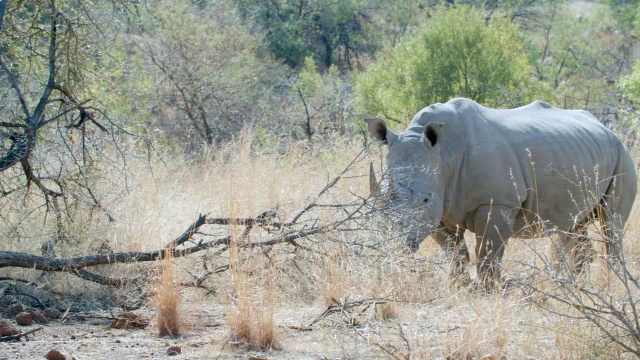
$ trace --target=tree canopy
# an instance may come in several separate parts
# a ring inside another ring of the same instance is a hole
[[[518,34],[518,26],[503,17],[493,17],[487,21],[484,11],[467,5],[449,9],[438,8],[432,18],[402,38],[395,47],[386,48],[380,55],[377,62],[356,76],[356,87],[362,111],[396,120],[403,121],[423,107],[436,102],[445,102],[454,97],[467,97],[489,106],[508,106],[519,105],[535,96],[527,88],[533,70],[523,50],[523,43]]]
[[[240,14],[250,25],[265,32],[269,49],[275,56],[294,68],[303,65],[305,57],[311,57],[328,68],[335,63],[343,67],[352,67],[360,55],[373,53],[377,48],[370,31],[370,1],[360,0],[335,1],[329,0],[298,1],[278,0],[260,1],[234,0]]]

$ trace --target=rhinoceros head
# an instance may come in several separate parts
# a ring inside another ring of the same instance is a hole
[[[374,139],[388,145],[386,180],[386,186],[381,186],[376,183],[372,170],[371,174],[371,190],[382,189],[377,195],[400,227],[401,233],[405,234],[407,242],[412,250],[417,249],[422,241],[433,231],[440,222],[443,212],[444,180],[441,175],[441,161],[440,152],[442,137],[442,124],[434,123],[428,123],[422,132],[408,131],[399,135],[388,129],[382,119],[367,119],[369,131]]]

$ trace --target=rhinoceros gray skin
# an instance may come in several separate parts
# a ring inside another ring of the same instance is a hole
[[[502,110],[486,108],[469,99],[457,98],[444,104],[438,103],[425,108],[416,114],[405,132],[396,135],[380,118],[367,120],[370,134],[377,140],[388,145],[385,201],[390,212],[398,215],[398,222],[406,232],[409,245],[415,250],[429,234],[446,250],[454,250],[452,276],[469,279],[465,269],[470,257],[463,238],[465,229],[475,233],[478,276],[485,286],[494,286],[499,276],[497,265],[503,254],[506,241],[511,237],[525,238],[538,234],[543,230],[557,229],[562,243],[567,249],[579,248],[574,270],[580,271],[583,261],[588,259],[590,242],[585,236],[585,225],[596,218],[606,225],[602,228],[611,239],[615,238],[614,230],[621,229],[629,217],[636,194],[636,171],[629,152],[617,136],[586,111],[558,109],[540,100],[516,109]],[[616,241],[609,241],[607,249],[611,255],[616,255]]]

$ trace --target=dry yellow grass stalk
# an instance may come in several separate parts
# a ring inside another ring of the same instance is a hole
[[[156,323],[160,336],[175,336],[181,334],[183,323],[181,311],[181,288],[176,278],[176,270],[170,252],[167,252],[168,255],[162,260],[159,276],[153,284],[153,302],[155,306]]]

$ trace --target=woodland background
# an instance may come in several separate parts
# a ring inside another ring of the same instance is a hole
[[[559,358],[623,357],[631,353],[640,354],[640,329],[635,311],[640,292],[636,259],[640,259],[637,214],[630,220],[624,242],[629,262],[624,277],[632,286],[608,283],[615,271],[605,259],[595,263],[586,286],[573,280],[571,284],[603,296],[578,301],[546,273],[547,250],[554,245],[548,236],[534,245],[514,239],[504,264],[521,290],[491,296],[449,287],[446,277],[447,258],[427,240],[417,255],[406,254],[384,220],[367,210],[369,162],[383,168],[383,150],[369,141],[363,119],[377,116],[401,131],[420,108],[456,97],[468,97],[488,107],[510,108],[541,99],[561,108],[588,110],[620,136],[638,161],[637,135],[640,118],[640,0],[506,0],[462,1],[396,0],[218,0],[166,1],[4,0],[0,8],[0,251],[32,254],[50,259],[162,249],[202,214],[208,214],[208,228],[189,234],[189,242],[196,247],[217,237],[230,238],[195,255],[169,259],[176,271],[164,282],[174,284],[173,297],[197,302],[196,310],[184,310],[192,337],[206,332],[198,312],[219,310],[221,329],[204,342],[224,353],[239,351],[222,338],[245,339],[251,350],[276,347],[275,356],[478,358],[485,356]],[[56,272],[17,268],[1,261],[6,303],[37,300],[63,309],[150,308],[166,265],[130,261],[125,264],[95,266],[89,274],[62,265]],[[288,326],[311,321],[331,306],[341,309],[317,319],[339,316],[307,335]],[[268,328],[280,334],[261,342],[254,335]],[[585,312],[586,303],[605,309],[596,316]],[[298,239],[259,244],[294,234]],[[261,226],[255,229],[239,219],[249,218]],[[546,278],[533,286],[524,279]],[[608,316],[629,320],[620,326]],[[251,330],[242,338],[243,320]],[[343,317],[357,317],[358,326]]]

